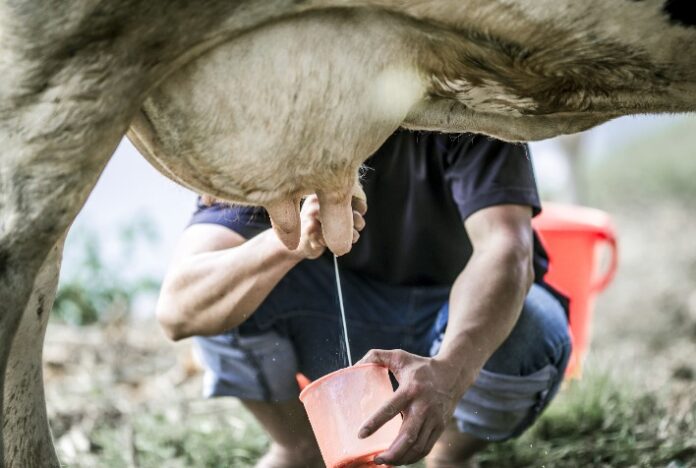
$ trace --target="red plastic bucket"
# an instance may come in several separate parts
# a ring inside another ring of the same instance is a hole
[[[300,398],[305,408],[325,463],[328,468],[353,468],[376,467],[373,461],[376,456],[388,449],[397,436],[401,426],[401,417],[396,417],[388,422],[372,435],[364,439],[358,439],[358,432],[363,423],[387,402],[394,395],[387,368],[376,364],[359,364],[329,374],[307,385],[300,394]]]
[[[590,332],[594,303],[597,294],[607,287],[615,274],[618,262],[616,234],[612,220],[607,213],[597,209],[553,203],[545,203],[541,214],[533,219],[532,225],[537,231],[549,256],[549,270],[546,276],[546,281],[570,299],[569,318],[573,349],[566,375],[570,377],[580,377],[582,372],[582,364],[589,348]],[[601,272],[599,249],[603,245],[609,247],[611,256],[608,267]]]

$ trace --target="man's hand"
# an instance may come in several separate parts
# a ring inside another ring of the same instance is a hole
[[[320,206],[318,196],[313,194],[306,198],[301,210],[301,235],[299,244],[296,251],[299,256],[304,259],[315,259],[322,255],[327,246],[323,236],[320,215]],[[359,238],[359,233],[365,226],[364,214],[367,212],[367,203],[363,200],[355,197],[352,199],[353,215],[353,234],[352,243],[356,243]]]
[[[461,370],[435,358],[420,357],[401,350],[372,350],[358,363],[376,363],[388,367],[400,384],[392,399],[365,422],[359,433],[360,438],[368,437],[388,421],[402,412],[403,422],[398,436],[389,448],[375,458],[375,463],[396,465],[411,464],[423,458],[430,452],[452,417],[456,405],[462,396],[475,379],[475,375],[462,377]]]

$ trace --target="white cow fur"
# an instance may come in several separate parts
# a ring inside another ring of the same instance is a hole
[[[281,235],[289,245],[296,241],[297,201],[305,193],[319,192],[326,215],[327,240],[334,251],[347,251],[351,220],[347,209],[358,166],[399,126],[447,131],[474,131],[509,140],[530,140],[579,131],[620,115],[653,112],[687,112],[696,110],[696,29],[673,24],[662,11],[662,0],[362,0],[273,0],[82,0],[66,4],[59,0],[0,0],[0,327],[0,408],[4,465],[8,467],[58,466],[46,421],[39,365],[43,332],[55,289],[60,242],[121,137],[132,121],[131,138],[150,161],[166,175],[194,189],[229,201],[266,205]]]

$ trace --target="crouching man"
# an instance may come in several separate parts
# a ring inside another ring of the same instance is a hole
[[[370,209],[362,199],[354,199],[354,245],[352,251],[339,259],[352,359],[383,364],[393,372],[399,384],[392,401],[365,423],[359,436],[367,436],[392,417],[404,416],[401,432],[389,449],[377,457],[377,463],[400,465],[426,458],[429,467],[463,467],[487,444],[517,436],[530,427],[557,392],[571,351],[564,299],[543,282],[548,260],[531,227],[531,219],[541,209],[527,148],[472,135],[456,136],[399,130],[366,163],[363,184]],[[301,207],[302,233],[299,248],[290,252],[275,236],[265,212],[258,208],[200,204],[182,238],[162,287],[157,316],[171,339],[194,336],[206,366],[205,391],[208,396],[237,396],[270,435],[272,447],[257,466],[267,468],[323,466],[309,423],[298,397],[297,372],[313,380],[345,366],[332,254],[324,248],[317,197],[309,196]]]

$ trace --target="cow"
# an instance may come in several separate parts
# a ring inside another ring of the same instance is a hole
[[[46,417],[41,368],[43,336],[55,293],[64,236],[122,136],[127,133],[146,158],[163,174],[196,191],[230,202],[264,205],[280,238],[292,249],[298,239],[298,199],[309,193],[319,194],[327,244],[337,255],[350,249],[350,203],[360,165],[397,127],[454,132],[476,132],[511,141],[525,141],[578,132],[621,115],[696,111],[696,16],[689,0],[241,0],[0,0],[0,323],[0,396],[1,459],[5,467],[59,467]]]

